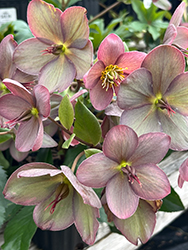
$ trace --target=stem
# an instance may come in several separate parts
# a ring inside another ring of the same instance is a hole
[[[0,132],[0,135],[13,134],[11,131],[6,131],[4,132]]]
[[[122,2],[115,2],[115,3],[111,5],[103,11],[96,15],[95,17],[88,21],[88,24],[92,23],[93,21],[99,18],[112,9],[120,4]]]
[[[83,150],[82,152],[78,154],[76,158],[75,158],[71,168],[71,169],[74,174],[75,169],[79,159],[85,154]]]
[[[94,145],[84,141],[85,140],[80,139],[79,137],[75,136],[74,139],[75,139],[82,143],[83,144],[84,144],[92,148],[102,149],[102,146],[99,144],[98,143],[95,147]],[[71,135],[73,134],[68,130],[61,124],[55,121],[53,118],[49,117],[47,118],[52,121],[54,123],[60,128],[68,134]]]

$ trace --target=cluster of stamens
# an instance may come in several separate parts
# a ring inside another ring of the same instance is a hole
[[[46,54],[51,54],[58,55],[66,50],[65,49],[65,48],[63,44],[58,44],[60,45],[56,44],[52,44],[54,45],[48,47],[44,50],[42,51],[44,56]]]
[[[158,94],[155,100],[155,103],[156,107],[157,107],[163,110],[166,109],[168,113],[169,116],[174,114],[176,113],[171,107],[168,103],[168,102],[163,99],[161,94]]]
[[[109,88],[114,88],[114,86],[116,86],[120,85],[120,84],[125,77],[123,72],[123,68],[121,68],[116,65],[110,65],[106,67],[104,71],[102,71],[101,78],[100,78],[102,81],[102,87],[107,89],[106,90],[107,92]]]
[[[137,181],[137,182],[141,187],[142,185],[137,175],[136,176],[136,172],[135,168],[131,167],[133,166],[126,165],[126,167],[124,167],[121,169],[126,175],[127,173],[128,181],[132,184],[135,182],[133,181]]]

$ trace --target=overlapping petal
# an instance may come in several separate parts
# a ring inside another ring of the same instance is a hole
[[[135,132],[130,128],[126,126],[122,125],[119,125],[114,127],[106,134],[105,140],[103,144],[103,151],[106,157],[107,157],[116,162],[120,164],[123,161],[129,161],[129,159],[135,150],[138,144],[138,138]]]
[[[39,85],[38,85],[33,88],[34,95],[36,99],[37,107],[39,111],[40,114],[44,117],[48,117],[50,114],[50,95],[48,89],[46,87]]]
[[[112,178],[108,181],[106,188],[106,195],[107,203],[110,209],[117,217],[121,219],[125,219],[133,215],[137,208],[139,200],[139,197],[135,194],[130,186],[127,176],[123,174],[118,173]]]
[[[111,160],[101,153],[98,153],[93,155],[81,163],[76,173],[78,180],[85,185],[91,187],[95,188],[99,188],[104,187],[107,183],[117,172],[118,171],[113,168],[117,167],[117,163]]]
[[[170,194],[171,190],[169,181],[165,173],[158,167],[154,164],[147,164],[143,165],[135,166],[137,176],[141,184],[140,184],[136,181],[134,181],[131,185],[132,188],[136,195],[146,200],[158,200],[163,198],[169,194]]]
[[[109,34],[107,38],[109,39],[104,39],[101,43],[99,47],[97,56],[99,61],[100,60],[103,61],[104,65],[107,66],[111,64],[114,65],[116,64],[116,61],[121,54],[125,52],[124,46],[122,41],[118,36],[114,34]]]

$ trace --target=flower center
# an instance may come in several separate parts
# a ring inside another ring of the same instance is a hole
[[[157,94],[155,99],[154,102],[154,103],[156,107],[162,109],[160,110],[164,110],[166,109],[168,113],[169,116],[174,114],[176,113],[171,107],[166,100],[163,99],[161,93]]]
[[[59,185],[55,192],[56,196],[54,200],[45,208],[45,210],[52,205],[51,210],[50,208],[50,213],[53,214],[55,210],[56,205],[63,199],[64,199],[68,196],[69,192],[69,189],[68,184],[63,183]]]
[[[37,108],[33,107],[32,106],[31,113],[32,115],[36,117],[38,117],[39,112]]]
[[[51,54],[58,55],[65,52],[66,48],[66,46],[62,44],[53,44],[53,45],[48,47],[44,50],[42,50],[44,56],[46,54]]]
[[[114,91],[114,86],[119,86],[122,81],[125,77],[123,72],[123,68],[121,68],[116,65],[110,65],[106,67],[104,71],[102,71],[101,78],[100,78],[102,81],[102,87],[107,89],[106,90],[107,92],[109,88],[113,88]]]

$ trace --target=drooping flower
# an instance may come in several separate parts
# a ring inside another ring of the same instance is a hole
[[[16,134],[15,145],[17,150],[22,152],[26,152],[32,149],[33,151],[37,150],[42,146],[43,140],[43,125],[42,121],[48,117],[50,113],[50,95],[48,90],[45,86],[37,85],[33,88],[33,93],[30,92],[20,83],[10,79],[5,79],[3,82],[7,88],[12,92],[5,95],[0,98],[0,104],[1,108],[0,111],[0,115],[7,119],[9,124],[10,129],[16,125],[16,124],[20,124],[18,130]]]
[[[182,188],[185,181],[188,181],[188,159],[186,159],[181,165],[179,169],[178,185],[181,189]]]
[[[121,219],[125,219],[134,214],[138,206],[139,198],[147,200],[156,200],[161,199],[171,192],[170,185],[166,175],[156,164],[163,159],[167,152],[170,144],[170,137],[163,133],[148,133],[138,138],[135,132],[129,127],[123,125],[119,125],[112,128],[107,134],[104,140],[103,147],[103,153],[98,153],[93,155],[82,162],[78,168],[77,175],[78,180],[85,185],[96,188],[106,187],[106,198],[108,206],[114,215]]]
[[[51,230],[53,231],[62,230],[68,227],[74,223],[83,240],[88,244],[94,244],[95,237],[99,224],[96,217],[99,217],[99,212],[98,210],[101,206],[100,200],[92,189],[81,184],[71,170],[71,169],[66,166],[61,166],[61,170],[60,170],[49,164],[45,163],[30,163],[22,166],[13,173],[7,182],[3,192],[5,198],[17,204],[26,205],[36,205],[33,214],[34,221],[38,227],[44,230]]]
[[[17,47],[14,56],[14,60],[18,68],[27,73],[34,74],[39,74],[39,84],[47,87],[50,93],[58,90],[61,91],[65,90],[72,82],[74,78],[78,79],[82,79],[83,75],[89,70],[92,60],[92,43],[88,40],[89,36],[89,29],[86,14],[86,9],[78,6],[70,7],[63,12],[52,5],[40,0],[33,0],[29,3],[27,16],[30,29],[35,37],[24,41]]]
[[[13,61],[13,54],[17,45],[16,41],[14,40],[13,35],[8,35],[1,41],[0,46],[0,96],[9,92],[5,85],[1,82],[6,78],[9,78],[18,81],[27,87],[28,86],[33,85],[35,80],[36,80],[36,76],[26,74],[17,69],[15,64]]]
[[[185,62],[183,55],[177,48],[167,45],[161,45],[152,50],[143,61],[141,69],[135,71],[127,77],[125,81],[121,84],[117,99],[119,107],[124,110],[119,123],[129,126],[135,130],[138,135],[150,132],[155,132],[159,131],[168,134],[171,138],[171,149],[176,150],[184,150],[188,149],[188,121],[187,117],[188,113],[188,72],[184,72]]]
[[[106,108],[110,103],[112,99],[114,94],[117,94],[119,86],[123,79],[135,69],[139,68],[146,54],[142,52],[133,51],[129,52],[125,52],[124,45],[122,41],[118,36],[114,34],[110,34],[103,40],[99,47],[97,57],[98,60],[86,74],[84,77],[84,81],[85,85],[90,91],[90,97],[92,105],[98,110],[102,110]]]
[[[168,44],[173,45],[180,49],[185,54],[183,55],[188,56],[187,52],[188,44],[188,28],[184,26],[180,26],[180,25],[182,21],[182,17],[186,7],[185,4],[186,3],[182,1],[173,14],[168,27],[165,33],[163,41],[163,44]]]

